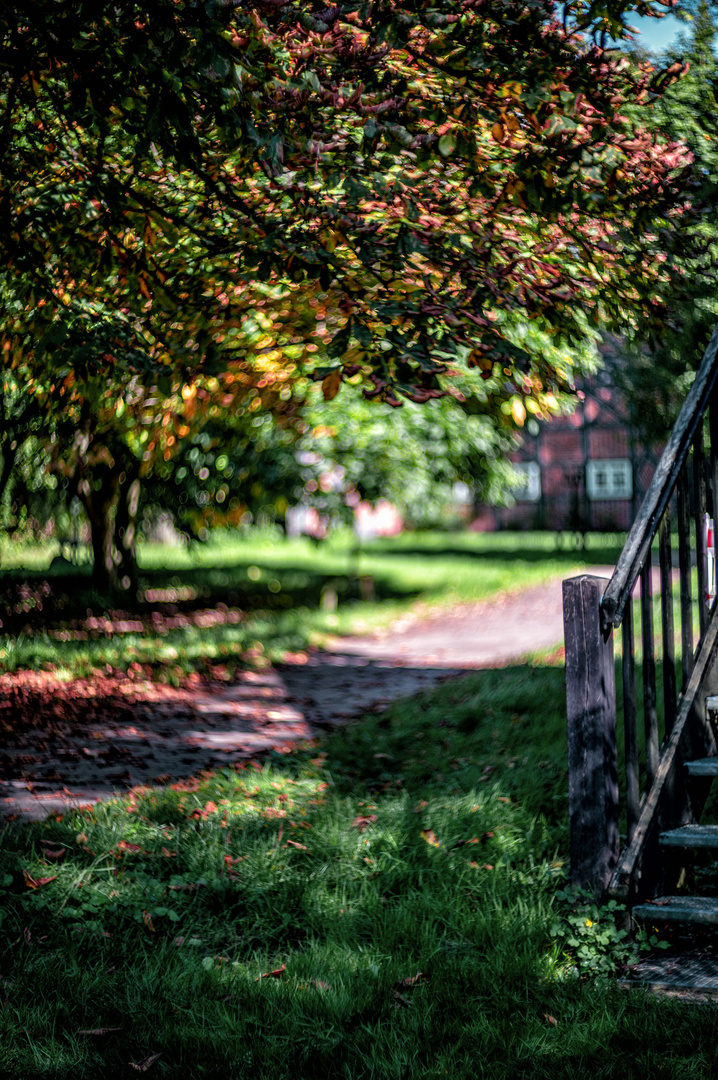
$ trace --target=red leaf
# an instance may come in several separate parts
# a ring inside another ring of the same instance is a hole
[[[288,839],[287,845],[291,845],[299,850],[306,851],[308,852],[310,850],[306,846],[298,842],[293,841]]]
[[[116,845],[115,852],[122,852],[126,851],[132,853],[146,853],[141,846],[122,840]]]
[[[145,1072],[162,1056],[161,1052],[149,1056],[137,1063],[131,1062],[128,1063],[133,1069],[139,1072]]]
[[[352,823],[352,827],[356,827],[361,832],[363,831],[372,825],[378,820],[377,815],[373,814],[368,815],[358,815]]]
[[[396,982],[393,986],[397,989],[411,989],[419,983],[428,981],[428,977],[422,972],[420,972],[415,975]]]
[[[547,1021],[547,1022],[553,1026],[558,1026],[558,1021],[552,1016],[546,1013],[542,1014]]]
[[[169,857],[174,857],[177,855],[177,851],[172,851],[165,847],[161,847],[161,854],[166,857],[171,858]]]
[[[43,848],[43,855],[45,859],[52,861],[58,861],[62,859],[66,853],[66,847],[62,847],[58,849]]]
[[[265,973],[262,973],[259,978],[281,978],[286,970],[286,965],[282,964],[279,968],[273,970]]]
[[[143,922],[148,928],[152,933],[156,932],[153,924],[150,912],[144,909],[143,913]]]
[[[58,875],[54,875],[35,879],[25,870],[23,873],[26,886],[32,889],[36,889],[47,884],[52,881],[57,879]]]

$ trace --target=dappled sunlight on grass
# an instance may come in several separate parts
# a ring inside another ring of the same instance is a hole
[[[4,949],[0,1022],[0,1073],[26,1077],[95,1077],[157,1055],[154,1075],[206,1077],[419,1077],[557,1078],[665,1075],[708,1078],[714,1065],[717,1025],[714,1012],[622,994],[605,978],[638,954],[638,947],[610,936],[611,915],[565,893],[565,740],[560,663],[558,657],[464,676],[291,752],[278,753],[160,787],[135,788],[128,797],[51,816],[46,822],[6,826],[0,841]]]

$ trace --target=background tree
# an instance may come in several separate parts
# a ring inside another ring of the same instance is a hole
[[[716,17],[706,0],[693,4],[688,29],[666,55],[667,62],[691,65],[686,76],[666,90],[645,114],[653,128],[670,139],[682,138],[695,158],[691,213],[685,222],[686,242],[683,253],[675,261],[675,279],[678,285],[668,303],[668,316],[659,332],[633,334],[623,338],[608,354],[614,380],[628,399],[634,426],[647,442],[664,439],[673,425],[718,318],[718,123],[716,119]],[[671,257],[669,248],[663,258]]]

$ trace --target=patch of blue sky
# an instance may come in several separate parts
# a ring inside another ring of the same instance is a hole
[[[679,34],[688,32],[691,25],[680,21],[673,15],[669,14],[660,19],[630,14],[626,20],[631,26],[636,28],[638,32],[634,37],[635,44],[643,47],[653,53],[660,53],[675,44]]]

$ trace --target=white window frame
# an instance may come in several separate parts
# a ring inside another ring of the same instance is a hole
[[[535,461],[512,462],[516,474],[521,477],[523,482],[515,487],[513,491],[514,497],[517,502],[538,502],[541,497],[542,488],[541,479],[541,469],[539,463]]]
[[[586,468],[586,490],[588,499],[592,501],[629,501],[633,495],[633,473],[630,459],[622,458],[620,459],[596,459],[588,461]]]

